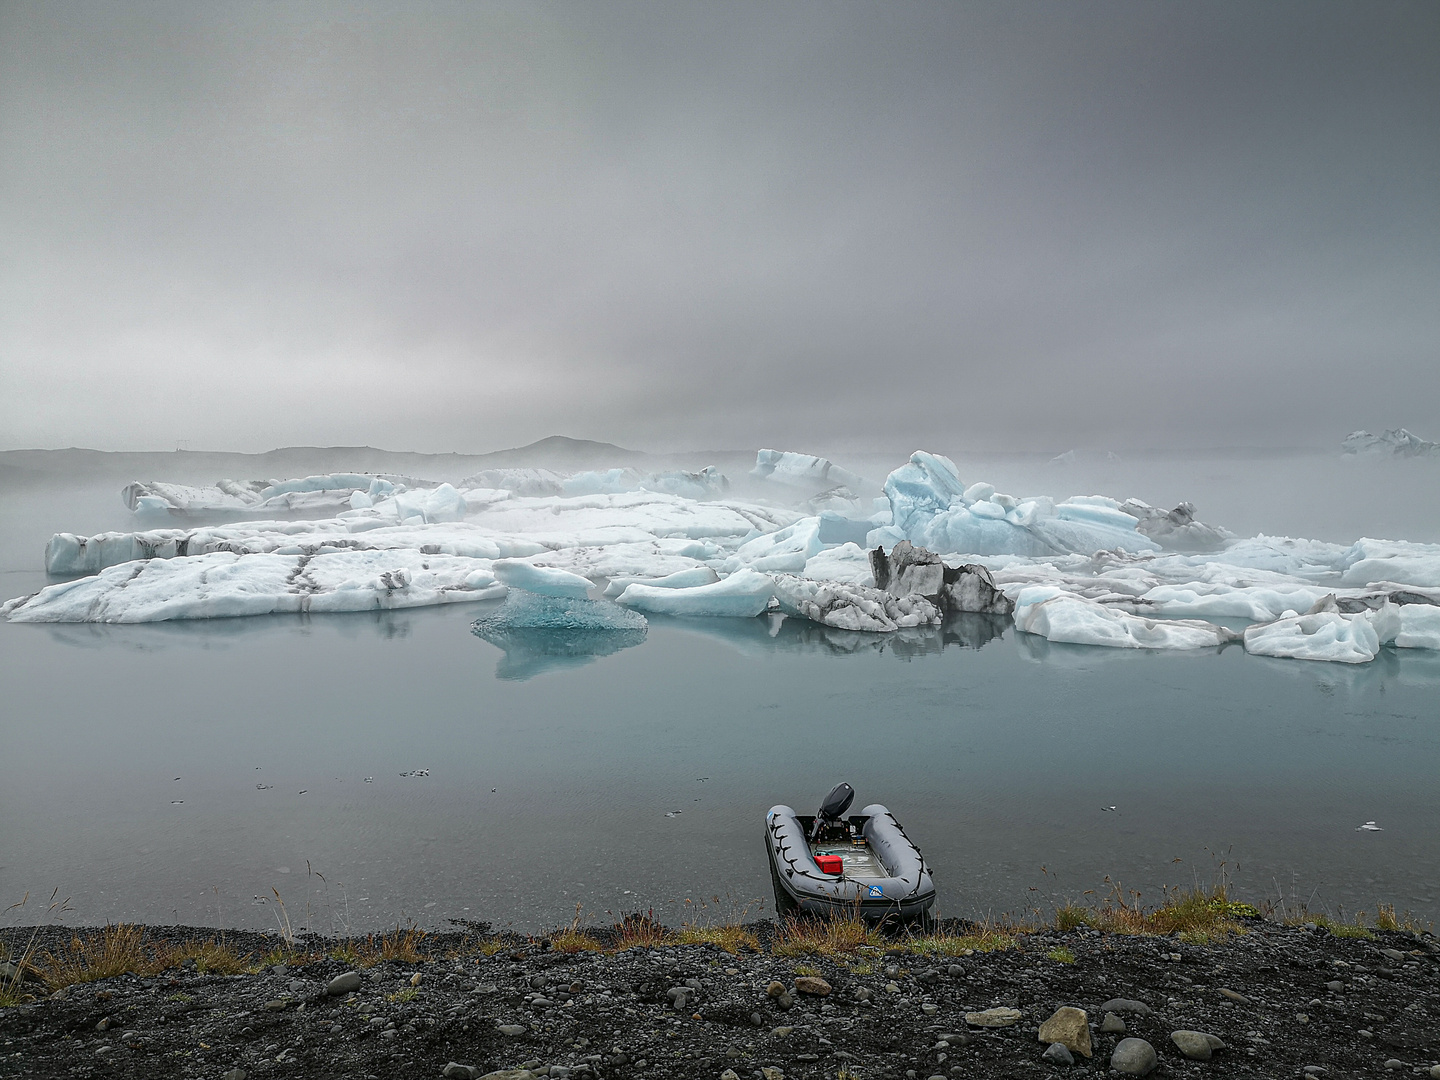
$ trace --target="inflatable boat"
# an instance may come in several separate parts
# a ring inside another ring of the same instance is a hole
[[[932,876],[919,849],[910,840],[893,814],[882,804],[867,805],[858,815],[844,816],[855,796],[851,786],[843,783],[834,788],[814,815],[800,815],[789,805],[776,805],[766,813],[766,841],[778,915],[858,915],[868,921],[926,921],[936,896]]]

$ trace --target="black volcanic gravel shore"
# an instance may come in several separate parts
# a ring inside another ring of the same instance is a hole
[[[829,1078],[1029,1077],[1106,1072],[1121,1038],[1143,1038],[1158,1054],[1157,1077],[1261,1077],[1440,1076],[1440,945],[1431,935],[1380,931],[1368,940],[1250,920],[1248,933],[1203,947],[1168,938],[1119,936],[1087,930],[1030,934],[1015,949],[952,958],[868,949],[843,960],[775,955],[768,946],[773,927],[754,926],[762,950],[733,956],[709,945],[633,949],[616,955],[561,952],[517,939],[492,956],[454,955],[462,935],[428,935],[425,963],[384,962],[356,974],[354,992],[328,992],[348,966],[334,958],[225,978],[178,967],[154,977],[123,976],[84,984],[0,1011],[0,1077],[230,1078],[327,1077],[375,1078],[478,1077],[506,1069],[504,1076],[798,1080]],[[1062,1005],[1086,1010],[1094,1055],[1067,1066],[1047,1060],[1036,1029]],[[1171,1037],[1178,1028],[1217,1036],[1225,1044],[1208,1060],[1189,1060]],[[261,956],[278,946],[275,937],[231,931],[229,944]],[[1002,1007],[1020,1012],[1012,1026],[983,1028],[966,1015]],[[215,932],[190,928],[150,928],[151,939],[205,938]],[[819,977],[831,990],[824,996],[797,991],[799,976]],[[59,945],[71,932],[47,928],[42,945]],[[2,935],[13,947],[29,937],[24,928]],[[787,989],[780,1000],[766,992],[777,981]],[[311,939],[317,952],[337,943]]]

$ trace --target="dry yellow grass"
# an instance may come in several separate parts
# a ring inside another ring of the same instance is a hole
[[[760,951],[760,943],[755,934],[739,925],[688,925],[681,928],[675,935],[675,940],[678,944],[687,945],[711,944],[717,946],[729,954],[736,954],[746,951]]]
[[[653,913],[636,913],[626,917],[614,927],[614,939],[611,947],[613,952],[621,952],[633,948],[652,948],[675,944],[675,935],[653,918]]]
[[[790,957],[809,955],[835,956],[854,953],[862,947],[882,948],[889,944],[879,931],[855,914],[850,916],[821,919],[787,917],[779,923],[777,936],[770,949],[776,955]]]
[[[604,952],[604,946],[588,932],[572,927],[551,935],[548,941],[551,951],[566,954],[576,954],[584,952]]]

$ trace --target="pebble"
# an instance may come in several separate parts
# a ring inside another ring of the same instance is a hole
[[[1222,1039],[1207,1033],[1193,1030],[1181,1029],[1171,1033],[1171,1040],[1186,1058],[1193,1060],[1209,1060],[1214,1051],[1226,1048]]]
[[[727,1068],[719,1075],[719,1080],[741,1080],[734,1069]]]
[[[536,1080],[538,1074],[526,1068],[519,1068],[494,1071],[479,1076],[477,1080]]]
[[[474,1080],[481,1075],[478,1068],[451,1061],[444,1066],[441,1076],[449,1080]]]
[[[360,975],[352,970],[336,976],[327,984],[326,991],[330,996],[343,996],[360,990],[362,983]]]
[[[900,988],[897,983],[891,981],[886,984],[884,988],[886,992],[894,994],[900,992]]]
[[[764,1067],[761,1071],[763,1080],[784,1080],[784,1073],[777,1067]]]
[[[527,1029],[524,1026],[516,1024],[503,1024],[496,1027],[500,1034],[511,1037],[523,1035]]]
[[[1327,1071],[1323,1066],[1313,1065],[1308,1065],[1303,1068],[1302,1072],[1307,1076],[1318,1077],[1325,1075]]]
[[[1247,1005],[1251,1004],[1250,1000],[1242,994],[1228,988],[1220,988],[1218,992],[1223,997],[1238,1004]]]
[[[795,979],[795,988],[797,992],[817,996],[828,996],[831,992],[831,985],[822,978],[811,976],[800,976]]]
[[[1384,1064],[1385,1069],[1389,1071],[1395,1071],[1404,1068],[1404,1063],[1398,1059],[1391,1058],[1385,1061]]]
[[[786,986],[781,981],[773,981],[768,984],[766,991],[767,995],[773,998],[777,998],[786,992]]]
[[[247,1080],[248,1073],[243,1069],[237,1068],[224,1073],[219,1080]]]
[[[1403,962],[1409,958],[1406,954],[1398,950],[1390,948],[1384,948],[1379,951],[1387,957],[1397,962]]]
[[[1440,1080],[1440,1064],[1431,1065],[1428,1074],[1431,1080]]]
[[[947,969],[947,973],[950,977],[955,978],[963,977],[965,973],[964,967],[958,964],[950,964]]]
[[[1055,1042],[1049,1046],[1042,1056],[1044,1060],[1060,1066],[1070,1066],[1074,1064],[1074,1058],[1070,1050],[1063,1043]]]
[[[965,1014],[965,1020],[967,1024],[980,1027],[995,1028],[1013,1026],[1023,1017],[1023,1013],[1017,1009],[1006,1007],[999,1007],[977,1012],[970,1012]]]
[[[1120,1040],[1111,1056],[1110,1063],[1111,1069],[1126,1074],[1141,1076],[1147,1075],[1155,1069],[1158,1063],[1158,1056],[1153,1046],[1147,1040],[1131,1037]]]
[[[1101,1007],[1101,1012],[1130,1013],[1148,1015],[1152,1012],[1151,1008],[1143,1002],[1131,999],[1116,998],[1106,1001]]]
[[[282,999],[274,999],[265,1002],[263,1008],[268,1011],[284,1011],[288,1003]]]
[[[1100,1026],[1100,1032],[1107,1034],[1124,1034],[1126,1030],[1126,1026],[1124,1021],[1119,1015],[1114,1012],[1106,1012]]]
[[[920,1005],[922,1013],[928,1016],[932,1016],[939,1011],[939,1007],[933,1003],[925,1002]]]
[[[1087,1013],[1082,1009],[1065,1005],[1058,1009],[1040,1025],[1037,1035],[1038,1042],[1054,1045],[1061,1045],[1072,1055],[1078,1053],[1087,1058],[1092,1057],[1092,1046]],[[1073,1065],[1073,1058],[1065,1063]]]

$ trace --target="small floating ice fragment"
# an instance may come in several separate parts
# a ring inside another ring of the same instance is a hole
[[[1355,829],[1355,831],[1383,831],[1382,827],[1378,826],[1375,821],[1368,821]]]

